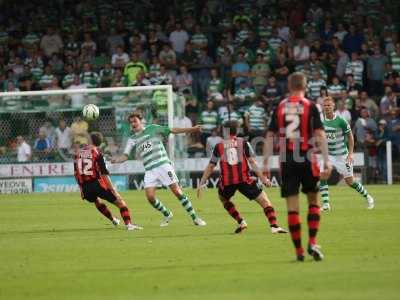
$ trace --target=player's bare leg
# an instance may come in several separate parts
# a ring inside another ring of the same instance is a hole
[[[277,222],[276,214],[273,206],[266,193],[264,191],[260,193],[260,194],[255,200],[261,207],[262,208],[267,219],[270,225],[271,231],[273,233],[287,233],[287,231],[279,226]]]
[[[317,245],[316,238],[320,223],[320,205],[318,193],[311,193],[311,192],[307,194],[308,204],[309,205],[307,219],[309,232],[309,236],[308,253],[313,256],[314,260],[319,261],[325,257],[321,251],[320,246]]]
[[[171,211],[166,207],[164,205],[160,200],[156,198],[156,187],[148,187],[146,188],[145,189],[145,194],[148,201],[152,206],[163,214],[164,218],[160,225],[162,227],[168,226],[171,219],[172,219],[173,215]]]
[[[288,224],[289,230],[293,243],[295,247],[297,258],[298,261],[304,261],[304,250],[301,243],[301,223],[299,213],[299,195],[294,195],[286,198],[287,209],[288,213]]]
[[[105,203],[103,203],[98,197],[94,202],[95,205],[98,211],[104,216],[108,219],[116,226],[118,225],[120,221],[117,218],[113,217],[111,212],[108,208]]]
[[[232,199],[225,199],[223,196],[219,195],[219,198],[222,204],[225,209],[233,219],[235,219],[239,226],[238,226],[234,232],[235,233],[240,233],[247,228],[247,224],[245,220],[242,218],[240,214],[237,210],[234,204],[231,200]]]
[[[354,189],[366,199],[368,204],[367,208],[369,209],[373,209],[374,207],[374,200],[373,198],[367,191],[361,183],[354,181],[354,180],[353,176],[348,177],[344,178],[345,181],[348,186]]]
[[[126,226],[127,230],[139,230],[143,229],[142,227],[132,223],[129,209],[127,206],[126,202],[123,199],[119,198],[112,204],[119,208],[121,216]]]
[[[181,188],[178,183],[174,183],[169,186],[169,187],[172,192],[177,198],[180,202],[183,207],[190,216],[192,219],[194,224],[198,226],[205,226],[206,222],[202,220],[202,219],[198,217],[193,207],[191,202],[188,198],[183,192]]]

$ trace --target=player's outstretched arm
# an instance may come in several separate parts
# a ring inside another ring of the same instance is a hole
[[[198,185],[197,190],[197,197],[200,198],[201,192],[201,191],[205,185],[207,180],[211,174],[212,174],[214,170],[216,165],[212,163],[209,163],[205,169],[203,173],[202,177]]]
[[[128,160],[128,156],[125,154],[120,155],[122,156],[112,158],[111,161],[111,163],[122,163]]]
[[[171,133],[176,134],[183,134],[190,133],[201,132],[202,128],[201,125],[196,125],[196,126],[188,128],[173,128],[171,129]]]

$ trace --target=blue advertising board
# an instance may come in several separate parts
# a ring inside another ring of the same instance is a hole
[[[79,192],[79,188],[76,182],[74,177],[70,176],[66,177],[44,177],[34,178],[33,183],[33,187],[34,192]],[[110,175],[111,180],[118,191],[126,191],[128,187],[127,184],[127,176],[119,175]]]

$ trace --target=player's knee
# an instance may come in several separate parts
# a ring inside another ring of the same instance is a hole
[[[150,204],[151,202],[151,204],[156,202],[156,197],[153,195],[147,195],[147,199]]]
[[[349,186],[351,186],[353,183],[353,178],[351,177],[347,177],[349,178],[345,178],[345,183]]]

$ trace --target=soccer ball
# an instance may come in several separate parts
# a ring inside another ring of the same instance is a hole
[[[86,105],[85,105],[82,112],[83,116],[86,120],[92,121],[97,119],[99,116],[99,109],[96,105],[92,104],[88,104]]]

